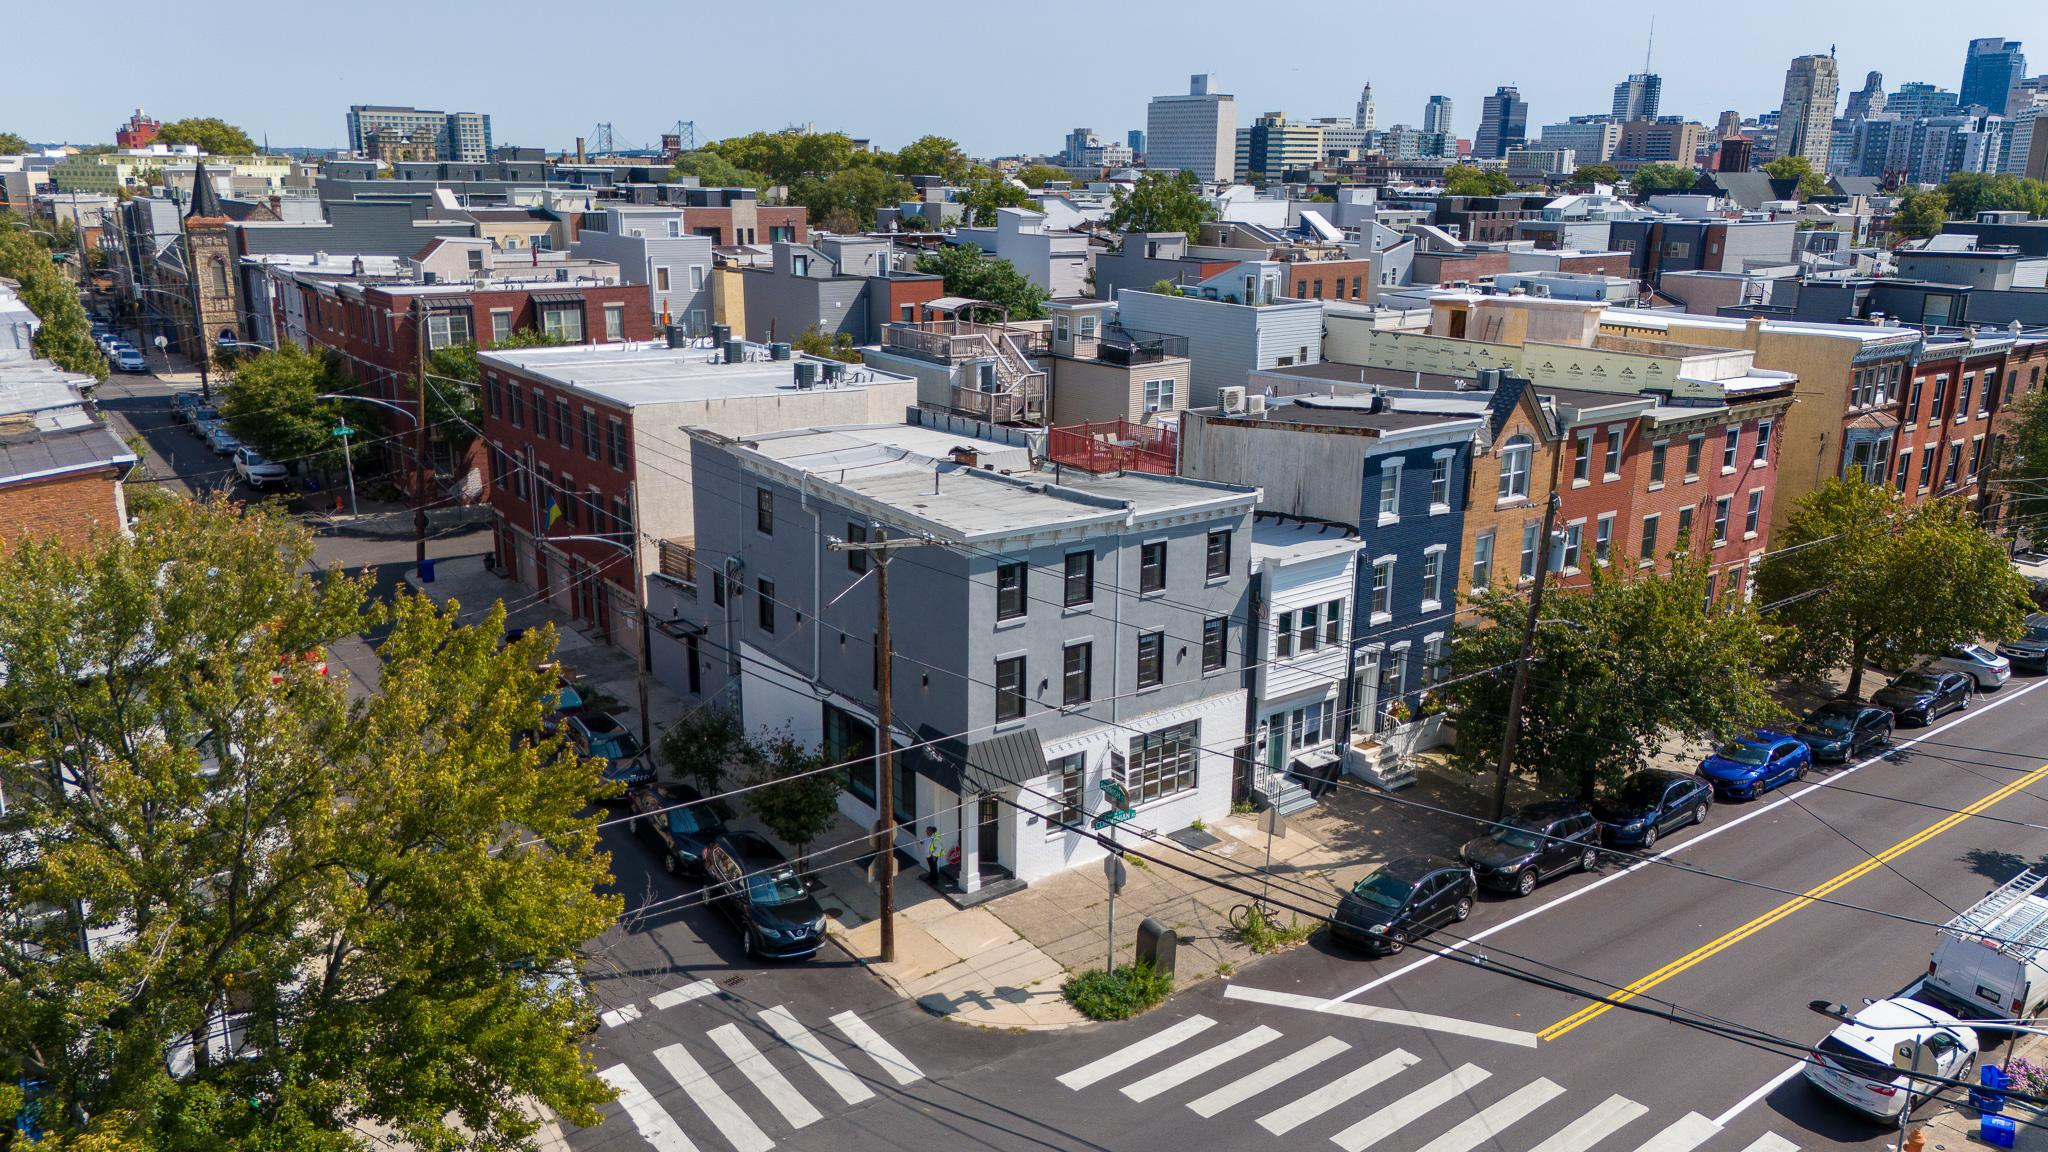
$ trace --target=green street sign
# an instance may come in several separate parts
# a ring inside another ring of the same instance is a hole
[[[1128,796],[1124,788],[1113,780],[1104,779],[1100,786],[1105,796],[1119,809],[1125,809],[1129,807]]]
[[[1132,820],[1135,815],[1134,809],[1119,807],[1101,815],[1095,816],[1091,822],[1091,828],[1097,831]]]
[[[332,430],[332,435],[337,438],[345,438],[351,436],[355,433],[354,429],[346,425],[341,425]]]

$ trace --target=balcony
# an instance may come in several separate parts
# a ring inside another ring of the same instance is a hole
[[[1102,362],[1128,367],[1157,363],[1169,357],[1187,358],[1189,341],[1183,336],[1125,328],[1117,323],[1105,327],[1097,347],[1097,359]]]
[[[993,391],[983,391],[977,388],[958,386],[953,387],[951,408],[955,411],[992,423],[1013,424],[1019,423],[1034,424],[1042,423],[1044,419],[1045,379],[1044,373],[1035,373],[1020,380],[1015,387]]]
[[[1129,471],[1174,476],[1177,471],[1177,433],[1169,429],[1119,420],[1052,428],[1048,437],[1047,458],[1056,464],[1095,474]]]
[[[659,563],[658,574],[676,584],[686,595],[694,596],[696,588],[696,565],[694,538],[663,539],[658,542]]]
[[[892,323],[884,326],[883,346],[887,349],[948,365],[976,359],[984,359],[999,355],[999,348],[1010,347],[1020,358],[1046,355],[1049,345],[1044,331],[947,319],[915,323]]]

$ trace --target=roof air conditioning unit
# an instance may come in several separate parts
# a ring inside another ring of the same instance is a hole
[[[1265,412],[1267,408],[1267,398],[1262,394],[1252,394],[1245,397],[1246,410],[1248,414],[1260,414]]]
[[[1236,413],[1244,410],[1246,403],[1246,389],[1242,387],[1224,387],[1219,390],[1220,406],[1225,413]]]

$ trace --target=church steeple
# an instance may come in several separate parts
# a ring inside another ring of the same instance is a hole
[[[190,204],[186,216],[187,221],[194,218],[224,218],[226,213],[214,189],[206,169],[204,156],[196,161]]]

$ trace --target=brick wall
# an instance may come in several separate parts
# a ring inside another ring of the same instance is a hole
[[[55,537],[73,548],[83,548],[94,531],[117,531],[123,523],[117,483],[111,470],[57,478],[39,482],[0,485],[0,525],[5,525],[4,537],[0,537],[0,555],[12,550],[22,537],[43,538]]]

